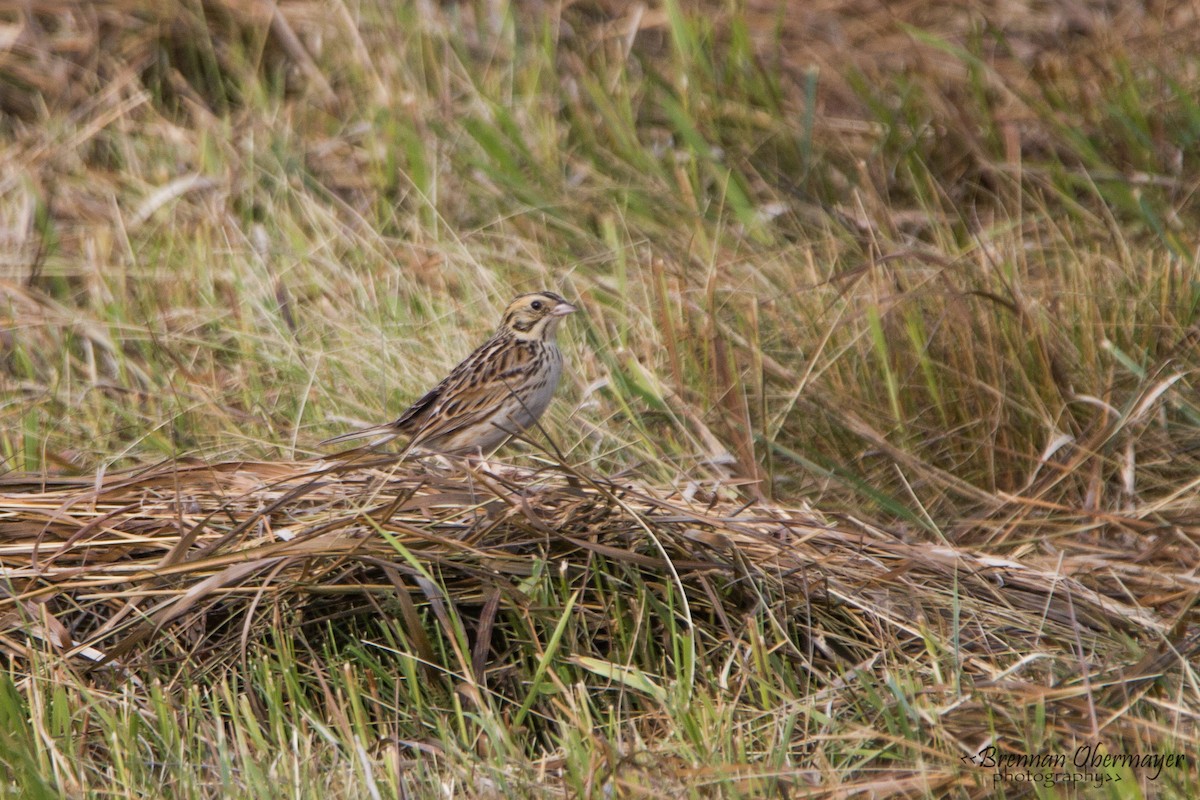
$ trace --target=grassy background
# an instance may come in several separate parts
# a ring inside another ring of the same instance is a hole
[[[1073,546],[1159,565],[1179,579],[1139,602],[1190,632],[1198,546],[1200,305],[1196,191],[1200,183],[1200,36],[1195,5],[1005,4],[737,3],[282,3],[279,12],[189,1],[174,4],[116,2],[0,13],[0,462],[4,470],[95,472],[170,458],[305,458],[325,436],[396,414],[488,334],[511,295],[546,286],[581,304],[561,335],[570,367],[545,426],[570,463],[655,484],[812,507],[871,521],[913,541],[948,542],[1014,558]],[[139,685],[98,685],[49,656],[13,661],[0,695],[5,763],[21,796],[75,796],[106,783],[179,796],[481,796],[622,793],[737,796],[858,780],[898,763],[955,777],[910,785],[912,794],[984,793],[992,787],[969,768],[953,774],[954,733],[912,698],[953,659],[953,641],[930,634],[930,664],[882,655],[848,708],[822,708],[802,671],[754,638],[727,661],[682,665],[679,630],[655,642],[631,620],[627,660],[652,675],[712,674],[707,692],[654,695],[653,709],[584,692],[579,666],[540,658],[551,630],[529,629],[510,644],[529,676],[561,669],[561,685],[534,731],[515,723],[512,709],[465,704],[450,676],[426,689],[414,665],[364,636],[272,639],[234,664],[157,665]],[[1196,675],[1185,668],[1142,705],[1112,706],[1115,749],[1198,752]],[[1033,697],[1007,697],[1026,751],[1063,743],[1072,727]],[[1194,797],[1196,780],[1173,774],[1146,793]],[[560,610],[572,592],[545,575],[540,602]],[[1159,642],[1125,641],[1119,650],[1130,666]],[[667,589],[639,586],[630,596],[649,603]]]

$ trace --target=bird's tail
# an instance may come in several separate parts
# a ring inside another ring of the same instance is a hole
[[[318,445],[323,447],[355,440],[376,437],[365,446],[374,447],[395,439],[399,434],[392,422],[384,424],[345,433],[321,441]]]

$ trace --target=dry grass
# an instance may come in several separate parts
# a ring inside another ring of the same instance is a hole
[[[25,797],[95,797],[123,785],[131,796],[849,796],[1073,796],[1079,785],[993,784],[993,771],[960,760],[991,741],[1005,754],[1067,752],[1098,741],[1112,753],[1188,753],[1191,770],[1109,769],[1114,793],[1183,798],[1200,794],[1195,600],[1200,544],[1200,290],[1195,193],[1200,183],[1200,29],[1197,3],[872,2],[434,3],[0,2],[0,588],[0,782]],[[321,462],[314,441],[394,414],[483,338],[513,291],[554,287],[582,307],[562,333],[570,370],[544,426],[557,455],[518,444],[485,469],[371,459]]]
[[[4,567],[12,596],[6,599],[7,645],[18,655],[24,650],[10,635],[43,618],[46,637],[67,654],[121,662],[148,630],[180,629],[201,651],[225,645],[219,636],[187,636],[213,610],[270,600],[259,622],[279,618],[277,603],[301,608],[309,596],[406,592],[398,577],[418,585],[436,571],[453,603],[479,605],[490,589],[501,591],[533,573],[536,564],[556,564],[585,586],[592,556],[653,573],[686,593],[689,608],[716,624],[726,611],[714,598],[745,608],[778,602],[785,618],[803,611],[807,652],[795,651],[808,668],[848,667],[929,626],[939,629],[958,618],[961,655],[974,663],[974,677],[996,679],[992,668],[1014,653],[1034,648],[1071,659],[1076,640],[1137,632],[1161,638],[1172,628],[1167,617],[1128,603],[1130,597],[1194,592],[1195,578],[1164,574],[1163,565],[1176,563],[1178,548],[1161,547],[1150,565],[1095,548],[1013,561],[904,538],[849,518],[835,524],[812,511],[657,494],[647,487],[592,477],[561,466],[536,471],[492,464],[435,466],[401,462],[386,455],[340,461],[175,463],[94,479],[0,478]],[[1097,566],[1120,581],[1097,590],[1086,585]],[[712,642],[735,638],[734,631],[717,627],[703,634]],[[252,614],[244,623],[240,646],[256,636]],[[68,626],[52,614],[55,609],[73,619]],[[180,642],[174,634],[160,645]]]
[[[1137,559],[1068,537],[1054,554],[1031,552],[1010,559],[906,538],[853,519],[828,520],[815,512],[655,491],[632,480],[601,479],[555,463],[536,470],[491,464],[404,463],[388,456],[360,455],[345,461],[175,463],[88,479],[11,476],[0,483],[0,558],[6,577],[0,645],[19,660],[46,645],[101,683],[137,677],[155,663],[169,684],[253,659],[256,645],[365,616],[386,618],[433,685],[453,686],[471,711],[539,740],[566,711],[557,698],[566,690],[600,696],[618,686],[638,735],[652,741],[673,699],[683,694],[737,706],[763,655],[805,676],[803,696],[770,704],[772,715],[813,707],[856,707],[868,674],[902,674],[913,689],[910,723],[935,732],[922,763],[841,775],[835,743],[845,721],[810,725],[810,752],[840,775],[830,797],[895,781],[934,795],[977,785],[958,760],[994,742],[1021,742],[1028,734],[1022,716],[1005,712],[1014,699],[1041,707],[1055,741],[1104,742],[1109,751],[1174,752],[1179,731],[1144,728],[1143,715],[1168,700],[1153,687],[1188,675],[1200,640],[1179,640],[1177,599],[1196,595],[1195,561],[1180,571],[1178,546],[1163,544]],[[662,655],[656,672],[620,642],[630,634],[625,592],[657,605],[639,636],[682,641],[693,652]],[[810,767],[764,771],[749,764],[707,776],[746,791],[804,785],[821,774]],[[555,631],[552,687],[538,693],[539,665],[512,651],[526,628]],[[622,762],[605,766],[602,785],[689,783],[685,764],[653,779]],[[556,583],[566,608],[537,600],[546,581]],[[887,731],[860,732],[888,750]],[[713,671],[721,663],[738,665],[731,676]]]

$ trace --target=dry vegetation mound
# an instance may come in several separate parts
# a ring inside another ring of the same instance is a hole
[[[1159,671],[1197,651],[1197,641],[1170,644],[1174,620],[1137,599],[1195,594],[1194,570],[1165,569],[1178,553],[1165,545],[1135,564],[1125,555],[1067,544],[1064,551],[1003,559],[949,545],[915,541],[851,518],[827,519],[816,512],[720,499],[693,485],[687,496],[552,465],[536,470],[491,464],[400,461],[391,456],[360,456],[345,461],[176,463],[85,478],[0,478],[0,558],[5,578],[0,639],[11,656],[28,653],[30,632],[83,667],[100,665],[123,672],[152,662],[208,665],[246,659],[249,644],[333,621],[342,626],[357,616],[387,615],[427,666],[521,700],[503,653],[523,636],[512,615],[532,616],[553,629],[564,609],[540,604],[522,587],[551,571],[568,587],[570,654],[609,679],[629,666],[611,662],[628,625],[619,583],[636,574],[658,604],[643,635],[670,640],[672,630],[685,630],[708,662],[741,649],[756,619],[769,620],[767,648],[813,677],[809,691],[837,696],[881,659],[897,664],[920,660],[932,641],[955,642],[952,657],[979,696],[951,713],[973,718],[991,688],[1024,692],[1075,708],[1083,739],[1099,724],[1095,711],[1130,702]],[[429,622],[450,642],[467,633],[471,653],[451,648],[461,664],[430,644]],[[647,679],[638,687],[660,701],[667,691]],[[930,692],[955,692],[928,673]],[[964,729],[963,748],[981,744]]]
[[[1166,588],[1157,570],[1125,568],[1124,593],[1096,591],[1071,576],[1092,572],[1103,557],[1093,553],[1006,560],[943,545],[915,542],[852,519],[825,520],[817,512],[660,493],[642,485],[586,475],[559,465],[538,471],[495,465],[428,466],[373,456],[350,461],[178,463],[81,479],[16,476],[0,479],[0,539],[10,596],[5,599],[8,637],[50,614],[44,633],[62,650],[120,662],[149,628],[163,634],[152,649],[172,658],[180,641],[205,651],[229,645],[221,636],[186,634],[209,631],[204,619],[262,605],[232,633],[256,640],[255,627],[281,618],[277,606],[299,609],[322,597],[345,594],[354,606],[368,596],[431,592],[430,573],[445,581],[442,601],[476,605],[495,591],[522,606],[518,583],[544,564],[564,570],[577,585],[588,585],[592,558],[643,571],[661,586],[673,583],[688,597],[689,622],[708,625],[702,637],[715,643],[737,637],[728,613],[767,604],[789,628],[798,623],[811,650],[793,656],[843,669],[917,635],[927,625],[939,630],[959,619],[962,655],[996,665],[1016,653],[1042,648],[1069,659],[1079,635],[1113,644],[1115,634],[1165,635],[1170,621],[1127,600]],[[1176,590],[1196,589],[1182,577]]]

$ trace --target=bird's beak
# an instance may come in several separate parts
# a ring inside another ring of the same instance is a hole
[[[554,317],[562,317],[577,311],[577,307],[565,302],[557,304],[550,312],[550,315]]]

